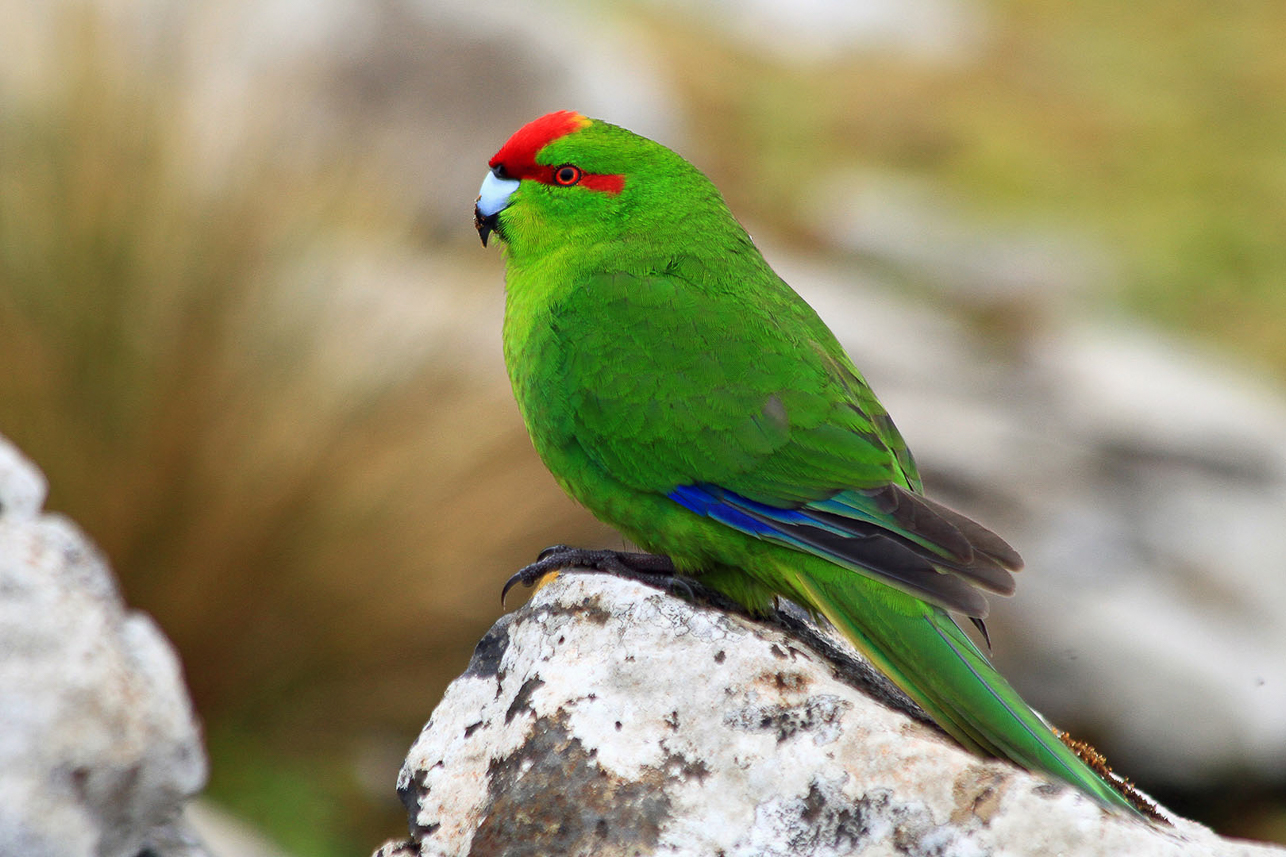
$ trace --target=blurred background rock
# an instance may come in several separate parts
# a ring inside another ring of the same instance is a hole
[[[1286,562],[1278,546],[1286,506],[1286,6],[1273,0],[1233,4],[1032,0],[447,3],[442,0],[0,0],[0,428],[49,475],[50,505],[77,520],[110,556],[131,605],[152,613],[180,650],[210,744],[212,798],[299,855],[355,854],[404,829],[392,782],[401,759],[443,689],[494,618],[503,578],[553,541],[618,546],[621,541],[563,497],[533,455],[511,402],[499,351],[501,260],[477,246],[469,210],[487,159],[523,121],[568,106],[661,139],[706,169],[785,275],[840,333],[919,454],[931,492],[989,521],[1029,558],[1017,599],[998,606],[992,633],[1000,665],[1051,718],[1090,739],[1163,801],[1227,834],[1286,841]]]

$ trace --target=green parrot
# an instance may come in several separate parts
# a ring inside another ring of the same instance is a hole
[[[681,573],[762,615],[781,595],[826,618],[961,745],[1067,781],[1107,807],[1139,812],[1110,781],[1100,756],[1092,767],[1025,703],[948,613],[953,610],[980,625],[989,608],[983,591],[1011,595],[1021,558],[1004,540],[972,520],[925,497],[913,457],[884,408],[821,318],[772,270],[708,178],[676,153],[627,130],[567,110],[539,117],[516,132],[491,159],[476,205],[475,221],[484,245],[493,233],[504,242],[506,296],[502,346],[514,393],[535,449],[564,491],[650,554],[553,548],[509,581],[531,584],[553,569],[577,566],[636,575]]]

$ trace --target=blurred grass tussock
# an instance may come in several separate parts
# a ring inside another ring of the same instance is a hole
[[[455,318],[499,323],[495,271],[438,282],[422,261],[407,262],[399,246],[413,241],[414,218],[387,183],[351,157],[301,159],[268,133],[245,147],[234,167],[216,176],[192,157],[198,146],[177,69],[138,56],[91,15],[76,13],[59,26],[66,68],[37,101],[13,97],[0,118],[0,428],[41,465],[51,480],[50,504],[84,526],[112,560],[131,604],[155,614],[183,654],[189,682],[211,738],[214,795],[267,825],[298,854],[353,853],[399,828],[401,814],[391,787],[398,758],[474,641],[495,617],[495,603],[460,581],[512,555],[537,550],[541,525],[576,512],[547,482],[530,454],[497,365],[473,369],[461,335],[429,341]],[[403,300],[446,318],[387,334],[389,311],[363,287],[389,272],[412,282]],[[360,756],[387,735],[390,744],[369,789],[362,789]],[[477,522],[492,520],[487,545],[474,544]]]

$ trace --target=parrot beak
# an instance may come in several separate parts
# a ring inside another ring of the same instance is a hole
[[[504,238],[498,216],[501,211],[509,205],[511,195],[519,186],[519,180],[502,178],[496,174],[498,167],[487,174],[481,186],[480,193],[475,203],[475,226],[485,248],[490,233],[495,232]]]
[[[491,233],[499,229],[498,213],[487,216],[483,215],[477,201],[474,208],[475,226],[479,234],[483,247],[487,246],[488,239]]]

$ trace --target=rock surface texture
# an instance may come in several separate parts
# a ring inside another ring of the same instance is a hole
[[[177,656],[156,625],[146,616],[125,608],[106,563],[85,536],[65,518],[41,513],[45,490],[44,476],[0,436],[0,855],[20,857],[198,857],[207,853],[180,818],[185,802],[205,784],[206,763],[198,726],[185,689]]]
[[[873,854],[934,855],[1286,855],[1282,849],[1220,838],[1204,827],[1178,818],[1170,828],[1108,812],[1080,793],[1001,761],[976,758],[929,725],[887,704],[899,702],[861,660],[821,638],[811,641],[761,622],[686,602],[654,589],[600,575],[564,575],[538,592],[526,607],[501,619],[480,643],[466,673],[455,681],[412,748],[397,782],[409,815],[412,839],[383,845],[376,857],[423,855],[814,855]]]

